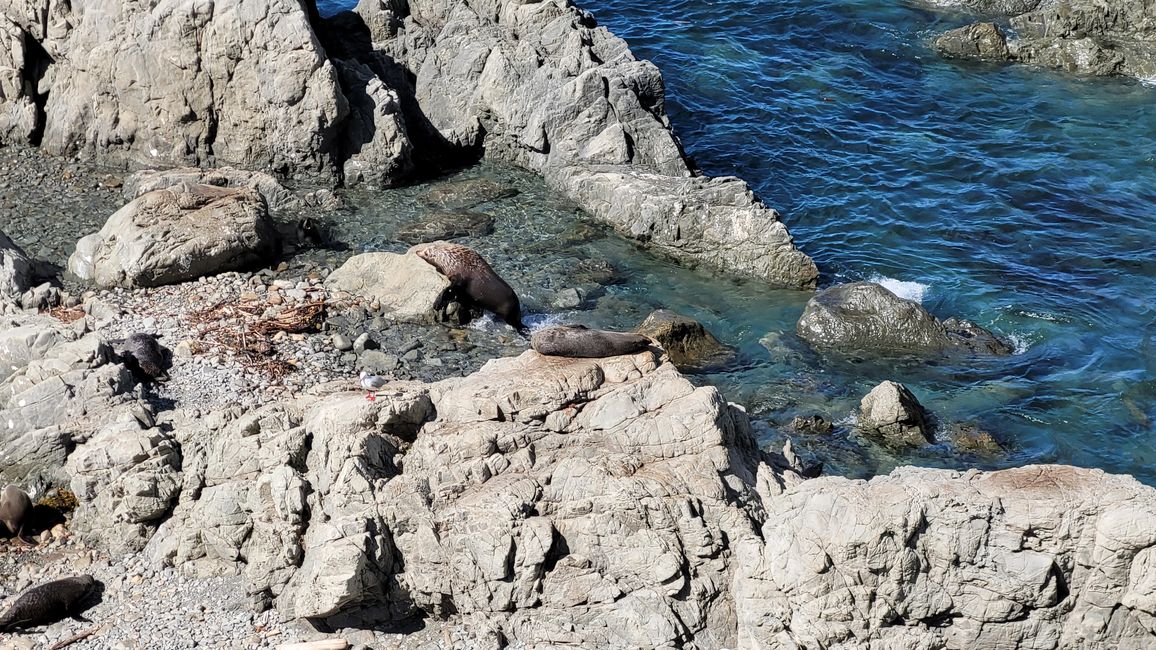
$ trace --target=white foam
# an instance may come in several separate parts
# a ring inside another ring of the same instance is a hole
[[[921,303],[930,286],[922,283],[910,281],[904,281],[876,274],[868,279],[871,282],[877,283],[902,298]]]
[[[1156,76],[1151,76],[1149,77],[1141,77],[1138,79],[1141,84],[1147,87],[1156,87]]]
[[[567,320],[565,314],[555,313],[549,314],[528,314],[524,316],[523,321],[528,328],[532,332],[554,325],[562,324]]]
[[[1011,333],[1006,336],[1013,343],[1013,355],[1022,355],[1030,348],[1031,344],[1024,336],[1016,333]]]

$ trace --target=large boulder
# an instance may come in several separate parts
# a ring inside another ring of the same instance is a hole
[[[989,473],[906,468],[866,481],[832,477],[807,481],[764,503],[768,513],[759,538],[747,538],[736,545],[734,593],[738,623],[738,648],[918,648],[947,650],[1013,648],[1149,648],[1156,622],[1156,491],[1126,476],[1110,476],[1101,471],[1060,466],[1032,466]]]
[[[924,409],[912,393],[904,385],[890,381],[884,381],[873,389],[861,400],[859,419],[859,424],[862,429],[881,438],[888,443],[895,446],[920,446],[934,441],[931,432]]]
[[[0,297],[17,298],[30,288],[32,282],[33,272],[32,262],[20,247],[16,244],[0,230]]]
[[[860,354],[882,353],[887,354],[907,353],[918,354],[957,352],[1001,355],[1012,354],[1013,348],[990,332],[969,321],[952,319],[941,322],[916,302],[901,298],[878,284],[867,282],[857,282],[835,286],[817,293],[807,304],[797,324],[797,334],[813,346]]]
[[[671,361],[682,371],[712,368],[725,363],[734,357],[734,350],[724,345],[698,321],[669,310],[661,309],[653,312],[636,328],[636,332],[653,339],[666,351]]]
[[[396,91],[390,88],[368,67],[358,62],[334,59],[343,91],[349,102],[351,111],[340,143],[343,163],[342,172],[344,184],[349,187],[367,184],[376,187],[389,187],[413,168],[411,155],[413,147],[406,130],[399,97]]]
[[[961,4],[982,15],[1001,18],[998,23],[982,22],[947,31],[933,41],[934,48],[947,57],[1017,62],[1057,69],[1083,75],[1124,75],[1147,80],[1156,74],[1156,23],[1153,19],[1150,5],[1144,0],[965,0],[961,1],[931,2],[946,5],[952,10]]]
[[[149,192],[132,201],[112,215],[99,232],[82,238],[68,262],[68,270],[77,277],[101,287],[148,287],[174,283],[245,267],[270,259],[278,251],[279,242],[263,198],[257,191],[247,187],[226,188],[209,185],[181,184],[168,189]]]
[[[97,0],[72,4],[64,22],[69,28],[52,69],[42,146],[51,153],[86,156],[104,163],[132,166],[229,164],[299,172],[333,171],[335,141],[349,108],[339,86],[336,72],[312,31],[305,5],[297,0],[253,0],[219,3],[158,2],[144,5],[123,0]]]
[[[619,234],[642,242],[657,251],[689,266],[704,266],[736,275],[756,277],[771,286],[802,289],[814,288],[819,274],[814,262],[795,247],[791,236],[778,217],[778,213],[759,202],[745,183],[737,178],[687,178],[649,173],[625,166],[572,166],[546,172],[548,182],[565,193],[595,217],[611,225]]]
[[[378,252],[353,256],[326,278],[324,286],[334,291],[343,291],[380,304],[383,314],[399,322],[429,322],[442,320],[449,301],[450,281],[434,267],[416,255]]]

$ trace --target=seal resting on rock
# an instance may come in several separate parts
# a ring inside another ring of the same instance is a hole
[[[450,280],[452,287],[458,291],[461,298],[493,313],[520,332],[525,332],[526,328],[521,319],[519,298],[514,291],[476,251],[461,245],[440,241],[415,245],[408,251],[429,263]]]
[[[652,343],[648,337],[639,334],[590,329],[582,325],[558,325],[544,328],[534,333],[531,338],[531,347],[542,355],[583,358],[600,358],[637,353],[647,349]]]
[[[16,539],[20,543],[33,544],[24,537],[24,529],[28,518],[34,506],[28,494],[22,489],[15,485],[7,485],[0,495],[0,521]]]
[[[48,582],[29,588],[16,597],[9,608],[0,617],[0,632],[22,629],[51,624],[75,615],[80,611],[83,601],[95,588],[98,582],[90,575],[81,575]]]
[[[147,380],[164,381],[169,378],[164,368],[165,362],[165,354],[155,335],[144,333],[134,333],[121,343],[119,352],[128,367],[139,377]]]

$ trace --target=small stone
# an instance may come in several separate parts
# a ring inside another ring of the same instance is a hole
[[[335,349],[339,351],[348,351],[354,348],[354,343],[349,340],[349,338],[342,334],[338,333],[333,335],[332,339],[332,343]]]

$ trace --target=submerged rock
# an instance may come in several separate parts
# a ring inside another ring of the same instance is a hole
[[[670,357],[671,362],[682,370],[701,370],[722,365],[734,358],[734,351],[720,342],[698,321],[669,310],[662,309],[652,312],[634,331],[658,342]]]
[[[271,258],[279,248],[276,232],[263,199],[257,191],[247,187],[235,188],[184,184],[144,194],[113,214],[99,232],[82,238],[68,262],[68,270],[78,278],[102,287],[149,287],[175,283],[230,270],[237,270]]]
[[[886,442],[894,446],[920,446],[934,441],[931,432],[924,409],[915,397],[904,385],[890,381],[884,381],[869,392],[862,400],[860,405],[859,426],[869,433],[879,436]]]
[[[481,178],[439,182],[416,197],[419,202],[428,206],[445,210],[463,210],[517,195],[517,190],[488,179]]]
[[[402,227],[396,234],[396,239],[401,242],[412,245],[423,243],[429,243],[441,240],[450,240],[463,237],[477,237],[492,234],[494,225],[494,218],[488,214],[464,210],[455,211],[436,211],[422,215],[420,220]]]
[[[860,354],[883,353],[939,354],[955,351],[978,354],[1006,355],[1013,353],[1013,348],[985,329],[968,321],[952,319],[939,321],[916,302],[900,298],[880,285],[866,281],[834,286],[818,293],[808,302],[797,324],[797,334],[813,346]]]

